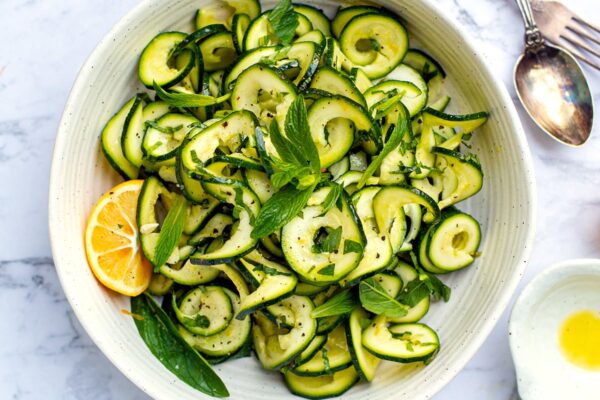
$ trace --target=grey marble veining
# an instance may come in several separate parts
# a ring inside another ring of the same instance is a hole
[[[101,354],[81,327],[65,299],[50,256],[47,225],[47,194],[51,152],[61,112],[79,68],[101,38],[138,1],[132,0],[2,0],[0,4],[0,138],[0,179],[4,189],[0,193],[0,312],[3,318],[0,328],[0,399],[143,399],[148,398],[132,384]],[[537,238],[529,267],[520,288],[537,273],[556,261],[578,257],[600,257],[600,130],[597,125],[588,144],[577,150],[561,147],[536,128],[519,105],[533,155],[539,191],[539,212]],[[513,64],[522,47],[522,27],[517,8],[512,0],[436,0],[445,12],[457,21],[481,47],[490,65],[506,85],[516,102],[516,96],[512,84]],[[481,349],[465,368],[435,399],[505,400],[514,395],[515,379],[507,338],[507,310]],[[600,24],[600,4],[593,0],[565,0],[570,7]],[[600,99],[600,74],[587,70],[595,97]]]

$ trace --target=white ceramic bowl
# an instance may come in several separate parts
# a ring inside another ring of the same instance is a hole
[[[564,320],[574,313],[584,310],[600,311],[600,259],[581,259],[562,262],[542,272],[531,281],[519,296],[512,310],[509,327],[511,352],[515,363],[519,393],[523,399],[531,400],[562,399],[597,399],[600,392],[599,372],[585,370],[569,362],[563,355],[559,346],[559,331]]]
[[[402,16],[413,38],[442,63],[455,87],[451,110],[466,112],[485,110],[491,111],[491,119],[473,140],[473,151],[479,155],[486,175],[482,192],[461,206],[482,222],[483,238],[481,246],[482,256],[472,267],[443,279],[454,289],[450,303],[434,305],[426,321],[439,332],[442,344],[441,353],[429,367],[383,363],[372,385],[359,384],[343,397],[349,399],[414,399],[431,397],[459,372],[480,346],[505,308],[524,270],[531,246],[534,228],[535,189],[528,146],[512,102],[505,89],[486,65],[480,52],[430,0],[383,0],[378,2]],[[194,11],[210,0],[145,0],[129,13],[100,43],[81,70],[66,106],[57,137],[52,168],[49,201],[49,220],[54,260],[66,295],[81,323],[97,345],[114,364],[139,387],[153,397],[163,399],[196,399],[204,397],[174,377],[154,358],[138,335],[132,319],[120,311],[129,308],[129,299],[113,294],[99,285],[87,266],[83,245],[83,231],[90,208],[101,195],[120,180],[104,160],[99,148],[99,134],[105,122],[129,97],[142,88],[136,77],[136,61],[145,44],[160,31],[176,29],[190,30]],[[279,399],[291,397],[277,374],[263,371],[253,358],[218,365],[216,369],[227,385],[234,399]],[[303,0],[333,12],[340,3],[332,0],[312,1]],[[270,8],[274,1],[263,4]]]

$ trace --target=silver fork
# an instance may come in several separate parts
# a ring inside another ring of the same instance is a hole
[[[533,0],[532,6],[534,17],[543,36],[548,40],[554,44],[560,46],[571,53],[572,55],[594,68],[600,71],[600,27],[597,26],[584,20],[558,1],[553,1]]]

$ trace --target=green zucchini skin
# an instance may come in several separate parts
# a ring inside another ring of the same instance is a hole
[[[136,219],[142,251],[152,264],[168,208],[184,196],[188,206],[180,241],[164,265],[156,265],[148,292],[163,297],[163,306],[185,341],[212,364],[249,355],[252,349],[264,369],[281,372],[289,391],[301,397],[319,399],[342,395],[358,381],[373,382],[381,360],[403,363],[430,362],[441,348],[436,331],[421,322],[438,296],[438,287],[415,302],[402,295],[421,281],[461,270],[475,262],[484,231],[476,219],[454,207],[482,190],[484,175],[479,159],[465,150],[472,135],[490,119],[489,113],[452,114],[445,110],[451,101],[446,71],[427,51],[411,48],[403,21],[386,9],[364,5],[341,7],[331,21],[319,8],[305,4],[291,4],[298,23],[288,38],[281,36],[271,10],[262,10],[259,0],[223,0],[197,11],[194,33],[163,32],[153,37],[140,54],[137,70],[139,81],[149,89],[160,88],[175,95],[151,98],[142,92],[130,98],[104,127],[101,136],[102,150],[111,166],[125,179],[145,179],[137,204]],[[273,205],[290,214],[277,193],[285,186],[311,190],[288,221],[263,238],[252,237],[263,209]],[[403,312],[373,314],[375,297],[406,301]],[[318,166],[313,150],[291,140],[298,129],[307,130],[318,154]],[[301,107],[289,108],[302,97],[307,115],[305,119]],[[357,284],[371,278],[374,285],[362,285],[359,297]]]
[[[101,147],[102,151],[110,165],[125,179],[136,179],[140,170],[128,160],[125,156],[121,145],[122,141],[123,132],[126,126],[127,119],[131,111],[135,110],[142,100],[140,96],[134,96],[122,106],[122,107],[108,122],[103,129],[101,135]]]

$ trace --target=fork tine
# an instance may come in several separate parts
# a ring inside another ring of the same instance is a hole
[[[582,49],[586,51],[599,58],[600,58],[600,51],[594,49],[584,42],[576,37],[570,34],[567,34],[569,35],[563,33],[559,37],[569,42],[573,45],[580,49]]]
[[[576,58],[590,66],[600,71],[600,64],[597,63],[586,57],[580,53],[577,49],[572,46],[568,44],[562,43],[558,43],[554,42],[552,43],[561,47],[567,51]]]
[[[599,45],[600,45],[600,40],[599,38],[592,35],[585,30],[575,26],[571,25],[567,25],[567,29],[580,36]]]
[[[577,16],[573,16],[573,19],[583,25],[599,33],[600,33],[600,27],[597,26],[580,18]]]

